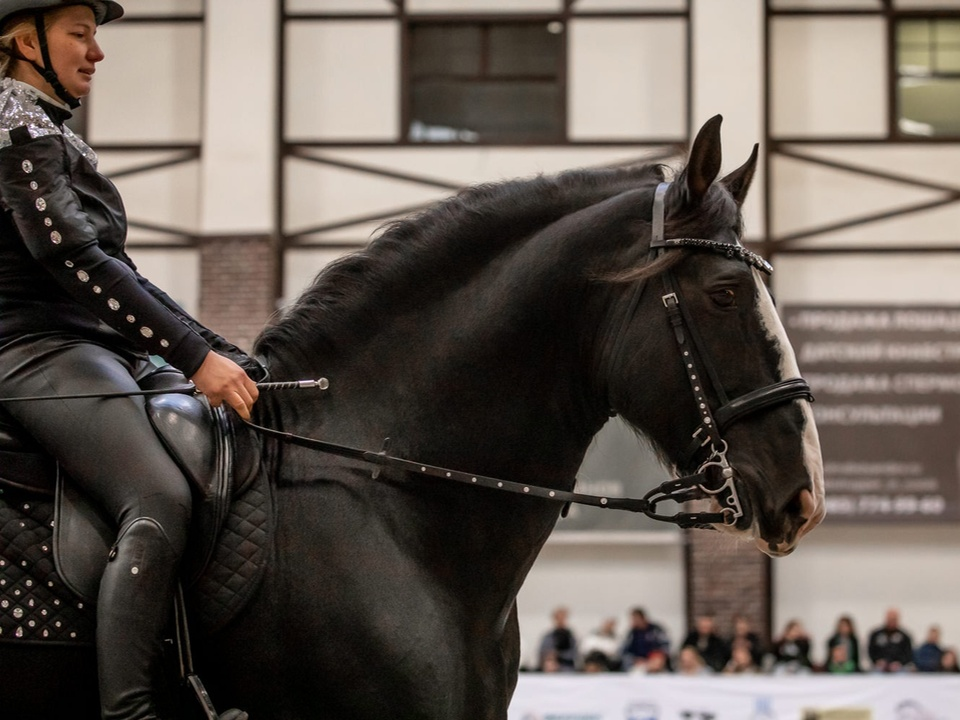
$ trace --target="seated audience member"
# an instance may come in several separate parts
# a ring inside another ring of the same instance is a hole
[[[649,621],[644,610],[638,607],[631,610],[631,625],[621,649],[622,669],[626,671],[642,671],[651,653],[658,651],[665,654],[669,652],[669,642],[665,631],[657,624]]]
[[[952,648],[945,648],[941,656],[941,663],[939,672],[950,673],[960,673],[960,665],[958,665],[958,657],[956,649]]]
[[[843,615],[838,618],[834,632],[827,641],[827,651],[828,665],[835,646],[841,645],[845,647],[845,662],[852,663],[856,671],[860,670],[859,638],[856,632],[852,618],[847,615]]]
[[[806,673],[812,671],[812,664],[810,658],[810,642],[806,632],[799,620],[789,620],[783,632],[774,642],[772,651],[773,657],[773,664],[772,671],[776,674],[793,674]]]
[[[555,662],[561,670],[571,671],[575,670],[577,657],[577,647],[574,635],[567,625],[569,612],[566,607],[559,607],[554,610],[552,617],[554,626],[542,639],[539,651],[539,664],[538,669],[545,672],[549,671],[546,666]]]
[[[913,649],[911,636],[900,627],[899,610],[892,608],[886,612],[884,625],[876,629],[870,634],[868,644],[868,651],[873,670],[877,672],[901,672],[911,670],[913,661]]]
[[[842,643],[838,643],[830,647],[827,661],[824,667],[825,672],[832,674],[847,674],[859,672],[859,668],[855,662],[848,656],[848,645]]]
[[[711,674],[713,671],[705,662],[694,645],[688,645],[682,647],[678,653],[677,662],[677,673],[681,675],[693,676],[706,675]]]
[[[631,674],[642,675],[662,674],[672,672],[668,655],[664,652],[660,650],[653,650],[647,657],[643,663],[635,663],[629,671]]]
[[[659,674],[671,672],[669,658],[666,652],[658,650],[651,652],[644,667],[645,674]]]
[[[605,618],[600,626],[583,638],[579,645],[580,651],[585,663],[588,656],[599,654],[604,656],[607,669],[612,670],[619,669],[620,661],[619,655],[620,643],[616,635],[616,618]]]
[[[719,635],[716,630],[714,617],[710,615],[702,615],[696,618],[694,629],[689,632],[683,641],[682,646],[691,646],[696,648],[703,661],[715,672],[719,672],[723,670],[730,658],[730,651],[728,645]]]
[[[736,615],[733,620],[733,634],[730,640],[731,655],[734,646],[738,644],[745,644],[748,648],[752,657],[753,662],[758,668],[762,666],[764,653],[764,645],[759,635],[753,631],[750,621],[745,615]]]
[[[555,673],[569,671],[569,669],[564,667],[559,663],[556,651],[548,650],[542,654],[538,668],[538,671],[545,673]]]
[[[929,629],[925,642],[915,649],[914,656],[914,663],[918,671],[923,672],[939,672],[941,665],[941,659],[943,652],[940,642],[940,628],[933,624]]]
[[[756,674],[760,672],[761,668],[755,661],[752,652],[752,647],[748,642],[738,639],[733,642],[731,646],[731,655],[730,659],[723,670],[723,674]]]
[[[596,649],[585,654],[582,665],[583,672],[588,673],[601,673],[608,672],[612,670],[608,656],[603,652]]]

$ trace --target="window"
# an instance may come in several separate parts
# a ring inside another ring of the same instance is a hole
[[[564,24],[559,21],[506,21],[502,22],[422,22],[410,24],[408,38],[408,139],[413,142],[542,143],[563,141],[565,134],[565,97],[562,68],[564,61]]]
[[[960,137],[960,18],[901,19],[896,25],[896,88],[898,132],[904,136],[927,137]]]

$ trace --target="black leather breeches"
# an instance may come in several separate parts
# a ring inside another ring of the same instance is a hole
[[[160,522],[177,557],[182,554],[187,536],[192,501],[186,479],[167,453],[147,418],[142,397],[125,398],[54,400],[7,403],[6,409],[40,445],[57,458],[69,476],[122,528],[136,517],[150,517]],[[113,392],[138,389],[138,380],[156,368],[146,358],[118,352],[78,338],[42,336],[0,350],[0,396],[54,396],[80,393]]]

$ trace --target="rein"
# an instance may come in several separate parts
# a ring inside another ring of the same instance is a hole
[[[683,528],[712,528],[713,524],[728,524],[731,516],[739,517],[742,513],[735,491],[732,474],[727,472],[719,455],[703,464],[697,473],[661,483],[641,498],[613,498],[552,489],[532,484],[527,484],[445,468],[389,455],[385,450],[375,452],[290,433],[259,425],[245,420],[247,426],[258,433],[285,443],[417,474],[465,484],[566,503],[573,503],[601,508],[641,513],[654,520],[674,523]],[[679,503],[713,497],[727,506],[720,512],[683,512],[671,515],[657,513],[658,503],[669,501]],[[377,478],[380,472],[378,467],[372,477]]]

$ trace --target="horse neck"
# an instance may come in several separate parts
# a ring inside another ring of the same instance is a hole
[[[308,359],[294,347],[289,354],[300,365],[279,371],[279,377],[324,374],[331,382],[330,400],[321,402],[312,413],[297,412],[298,417],[333,430],[344,427],[344,441],[379,444],[385,436],[432,464],[478,462],[473,472],[548,475],[569,486],[589,442],[607,418],[607,397],[598,392],[596,344],[603,340],[611,286],[594,281],[584,263],[602,257],[609,267],[637,250],[631,224],[645,192],[640,190],[616,195],[573,212],[525,240],[511,244],[485,263],[451,279],[441,272],[426,273],[411,303],[409,280],[377,297],[376,322],[356,334],[347,321],[329,345],[331,352],[315,354]],[[284,350],[274,346],[274,361],[283,367]]]

